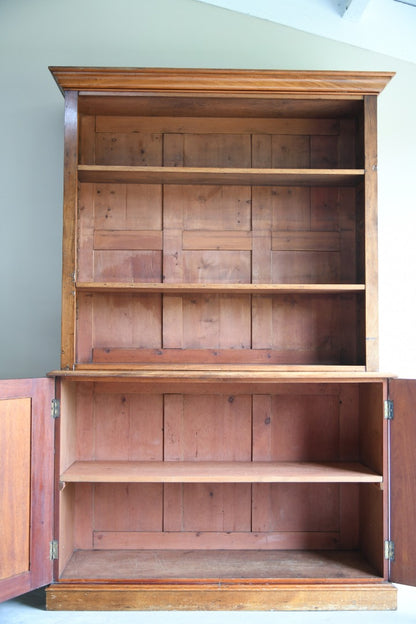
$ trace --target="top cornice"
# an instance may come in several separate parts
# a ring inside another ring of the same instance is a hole
[[[62,92],[73,91],[124,93],[128,92],[177,93],[229,94],[234,93],[250,95],[271,94],[329,96],[353,96],[378,95],[395,74],[391,72],[310,71],[274,70],[177,69],[157,68],[116,68],[106,67],[100,68],[78,67],[51,67],[49,68]]]

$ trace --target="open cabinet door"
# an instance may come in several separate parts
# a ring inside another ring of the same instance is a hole
[[[394,417],[391,423],[391,537],[395,547],[394,559],[391,563],[390,581],[416,586],[416,380],[391,380],[389,384],[389,394],[394,403]]]
[[[53,538],[54,440],[54,420],[51,414],[51,401],[54,395],[54,379],[39,379],[11,380],[0,381],[0,590],[0,602],[52,582],[52,562],[50,556],[50,543]]]

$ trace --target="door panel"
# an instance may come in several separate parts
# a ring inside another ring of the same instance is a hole
[[[51,400],[54,394],[54,381],[49,379],[0,380],[0,521],[1,531],[0,554],[0,600],[5,600],[48,583],[52,581],[52,563],[49,557],[49,544],[53,537],[53,474],[54,422],[51,416]]]
[[[395,559],[391,563],[390,579],[395,582],[411,585],[416,585],[416,534],[415,530],[416,512],[416,458],[415,454],[416,444],[416,380],[392,380],[389,384],[389,391],[390,397],[394,402],[394,418],[391,423],[391,538],[395,544]]]

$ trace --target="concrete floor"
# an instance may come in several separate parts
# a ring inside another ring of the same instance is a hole
[[[0,605],[0,624],[108,624],[113,621],[119,624],[133,623],[138,624],[194,624],[197,617],[198,624],[269,624],[273,623],[286,624],[312,624],[316,623],[353,624],[416,624],[416,589],[405,586],[398,586],[398,610],[394,612],[232,612],[119,612],[46,612],[45,607],[45,595],[43,590],[38,590],[4,603]]]

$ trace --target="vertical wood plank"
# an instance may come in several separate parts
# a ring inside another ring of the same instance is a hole
[[[75,310],[76,305],[74,289],[75,269],[76,265],[75,256],[76,247],[75,240],[76,235],[77,195],[78,136],[78,94],[74,91],[65,91],[65,117],[64,140],[65,147],[64,158],[64,200],[63,209],[62,286],[61,352],[61,369],[71,369],[75,361],[75,321],[76,317]]]
[[[339,457],[339,434],[338,399],[336,395],[307,394],[298,396],[288,395],[275,395],[270,398],[253,396],[253,461],[337,461]]]
[[[95,484],[94,488],[93,511],[94,524],[91,528],[91,538],[94,532],[109,531],[119,532],[126,531],[162,531],[163,496],[163,484],[157,484],[127,483],[125,484]]]
[[[353,384],[340,384],[339,389],[339,461],[359,461],[359,399],[358,388]]]
[[[357,247],[356,216],[357,212],[356,203],[356,194],[354,188],[342,188],[338,190],[339,213],[339,227],[341,235],[340,258],[340,281],[343,283],[360,283],[357,268]]]
[[[340,544],[343,549],[353,549],[357,548],[359,544],[360,526],[360,515],[359,511],[360,497],[360,486],[356,484],[339,484],[340,523]]]
[[[73,550],[82,549],[89,550],[93,548],[93,534],[94,512],[93,506],[94,504],[94,484],[84,483],[74,484],[74,497],[72,502],[73,508],[73,526],[68,527],[73,535]]]
[[[251,488],[249,484],[165,484],[164,522],[165,531],[250,531],[251,525]]]
[[[257,168],[272,168],[272,139],[271,135],[261,134],[253,134],[252,137],[252,167]]]
[[[184,330],[183,307],[183,298],[178,296],[164,295],[163,298],[163,304],[162,337],[162,348],[175,348],[184,349]]]
[[[264,532],[273,531],[294,532],[304,532],[304,548],[308,548],[308,533],[311,534],[311,540],[313,543],[313,533],[317,531],[325,532],[330,531],[335,533],[334,537],[338,537],[340,524],[339,509],[339,484],[299,484],[253,484],[253,532],[259,531]]]
[[[160,395],[142,395],[116,394],[110,395],[96,394],[94,398],[95,422],[95,430],[94,434],[95,442],[95,459],[143,461],[163,460],[163,441],[162,420],[163,416],[162,399]]]
[[[359,164],[356,164],[356,144],[357,124],[355,119],[343,119],[339,121],[338,155],[338,164],[339,168],[359,168]]]
[[[163,165],[168,167],[183,166],[184,164],[184,134],[169,133],[165,133],[163,139]]]
[[[78,281],[83,282],[94,281],[95,278],[94,273],[94,200],[96,193],[95,185],[86,183],[79,186],[78,223],[77,254],[77,277]]]
[[[165,460],[170,461],[251,461],[251,398],[246,395],[165,395]]]
[[[95,129],[96,117],[93,115],[81,115],[79,121],[79,164],[95,164]]]
[[[253,187],[252,192],[252,283],[272,283],[272,206],[271,195],[268,189],[257,187]]]
[[[122,133],[98,132],[96,135],[96,143],[95,147],[96,159],[96,164],[104,165],[149,166],[162,166],[162,135],[157,133],[152,134],[143,132]]]
[[[272,135],[272,168],[308,168],[311,166],[317,166],[311,163],[311,140],[309,136],[299,135]]]

